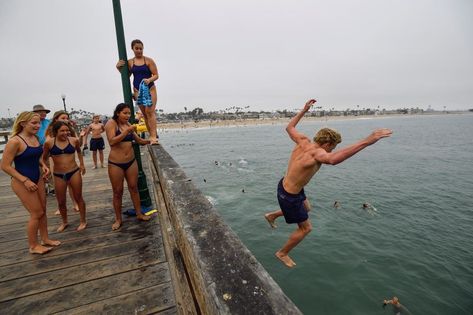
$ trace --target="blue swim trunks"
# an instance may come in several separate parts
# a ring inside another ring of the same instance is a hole
[[[292,194],[285,191],[283,185],[283,177],[279,182],[277,190],[277,196],[280,207],[285,217],[286,223],[300,223],[306,221],[308,218],[308,213],[304,205],[304,201],[306,200],[306,196],[303,189],[297,194]]]
[[[148,106],[152,106],[152,100],[149,87],[148,86],[144,81],[145,80],[142,80],[139,86],[139,91],[137,100],[137,104],[139,105]]]

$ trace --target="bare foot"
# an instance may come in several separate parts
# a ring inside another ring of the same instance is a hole
[[[97,169],[97,168],[96,164],[94,167],[93,165],[93,169]]]
[[[77,229],[77,231],[81,231],[85,229],[87,226],[87,222],[83,222],[85,223],[80,223],[80,224]]]
[[[148,221],[152,219],[152,216],[142,215],[137,215],[137,219],[143,221]]]
[[[274,219],[272,219],[270,214],[265,214],[265,216],[264,214],[265,218],[268,222],[271,227],[271,228],[275,229],[273,228],[277,228],[277,226],[274,221],[276,220]]]
[[[65,230],[67,228],[68,224],[69,223],[63,223],[58,227],[57,232],[61,232]]]
[[[58,246],[62,243],[60,241],[56,240],[47,239],[42,241],[42,245],[53,246]]]
[[[72,209],[76,212],[77,212],[81,211],[77,208],[74,208]]]
[[[104,164],[101,164],[101,168],[105,168]]]
[[[114,231],[119,229],[121,227],[122,223],[121,221],[115,221],[113,225],[112,226],[112,230],[114,230]]]
[[[57,211],[53,214],[56,215],[60,215],[60,210],[55,210]]]
[[[36,245],[35,247],[31,248],[29,248],[29,252],[32,254],[44,254],[52,250],[52,248],[51,247],[47,247],[40,245]]]
[[[288,255],[283,254],[278,251],[278,252],[275,253],[275,256],[289,268],[293,268],[296,264]]]

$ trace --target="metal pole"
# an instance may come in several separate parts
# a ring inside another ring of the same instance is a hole
[[[119,59],[127,61],[126,46],[121,11],[120,0],[112,0],[113,4],[114,16],[117,40]],[[142,166],[139,144],[135,143],[133,145],[135,157],[137,161],[139,170],[138,175],[138,187],[142,206],[149,206],[152,204],[148,188],[147,187],[146,177],[143,171]],[[129,70],[126,62],[125,67],[122,67],[121,72],[122,85],[124,101],[130,107],[131,113],[130,122],[132,125],[135,121],[135,117],[129,75]]]
[[[63,102],[64,110],[65,111],[67,112],[66,107],[65,98],[62,98]]]

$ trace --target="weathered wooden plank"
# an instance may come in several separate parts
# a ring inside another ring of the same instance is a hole
[[[26,277],[37,274],[75,266],[114,257],[149,251],[153,249],[153,246],[159,246],[159,255],[163,251],[162,246],[162,239],[152,238],[144,238],[97,248],[88,248],[84,250],[62,255],[47,257],[32,261],[26,261],[0,267],[0,277],[1,281],[7,281],[17,278]]]
[[[1,284],[0,303],[6,301],[23,297],[73,285],[95,279],[110,276],[114,274],[128,272],[154,263],[163,262],[164,255],[164,251],[159,249],[157,246],[151,246],[150,250],[139,253],[133,253],[129,255],[119,256],[76,266],[52,271],[2,282]]]
[[[88,225],[87,229],[78,232],[74,229],[78,224],[78,219],[73,221],[72,222],[71,227],[60,233],[54,232],[49,234],[51,238],[60,240],[61,242],[67,241],[76,240],[93,237],[100,237],[103,235],[116,233],[111,230],[113,220],[111,217],[105,220],[97,222],[92,220],[93,224]],[[24,229],[23,232],[25,234],[25,238],[11,241],[1,242],[0,245],[0,253],[5,253],[14,251],[25,250],[28,248],[26,237],[26,232]],[[123,219],[123,224],[127,225],[136,219],[127,217]],[[54,228],[48,227],[49,230],[53,229],[55,230],[55,226]],[[157,235],[158,239],[161,235]]]
[[[60,255],[75,252],[89,248],[98,247],[103,247],[111,244],[134,240],[149,236],[153,236],[153,230],[152,221],[142,222],[138,224],[133,224],[125,225],[118,231],[112,231],[108,234],[101,235],[100,237],[88,238],[84,238],[70,241],[66,241],[45,255],[33,255],[27,254],[27,252],[22,250],[11,252],[3,253],[0,259],[0,266],[3,266],[23,261],[30,261],[42,259],[43,257]]]
[[[23,314],[34,313],[38,314],[53,313],[63,311],[80,306],[119,296],[155,285],[158,285],[170,281],[170,277],[167,262],[143,267],[137,270],[116,274],[106,277],[84,282],[79,284],[16,299],[0,303],[0,308],[4,314]]]
[[[68,217],[69,226],[61,233],[56,232],[57,228],[62,222],[60,216],[55,216],[52,218],[48,218],[48,232],[51,237],[60,239],[60,240],[72,238],[68,235],[73,233],[73,237],[77,237],[90,236],[91,232],[89,230],[93,231],[96,228],[100,227],[105,231],[110,231],[113,223],[115,219],[115,215],[109,212],[104,214],[96,213],[88,214],[87,218],[88,224],[87,229],[79,232],[75,230],[79,224],[80,218],[78,212]],[[27,238],[26,229],[27,220],[21,224],[12,225],[11,230],[0,233],[0,248],[2,248],[3,243],[19,240]],[[123,222],[133,221],[136,218],[130,218],[123,214]],[[108,230],[105,226],[109,226]],[[16,227],[16,229],[12,228]]]
[[[174,306],[175,303],[171,283],[167,282],[162,284],[135,291],[124,295],[118,296],[105,300],[86,305],[80,307],[57,313],[58,315],[73,314],[79,315],[98,314],[158,314],[165,315],[178,314]]]

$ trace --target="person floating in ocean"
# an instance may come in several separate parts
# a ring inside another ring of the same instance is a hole
[[[89,148],[92,152],[92,156],[94,165],[93,169],[97,169],[97,151],[99,152],[99,156],[101,167],[104,168],[104,156],[103,151],[105,147],[104,138],[103,140],[102,133],[105,131],[104,126],[100,121],[100,115],[94,115],[92,123],[88,125],[88,126],[85,132],[84,139],[85,147],[87,143],[88,134],[91,133],[90,147]]]
[[[11,136],[5,146],[1,162],[1,169],[11,177],[11,187],[29,213],[30,217],[27,226],[27,234],[29,246],[29,252],[33,254],[44,254],[50,251],[52,247],[60,245],[60,241],[50,239],[48,235],[46,208],[46,193],[44,180],[49,174],[49,169],[42,159],[43,149],[36,134],[40,128],[41,124],[39,114],[34,112],[23,112],[19,114],[14,123]],[[37,235],[39,230],[42,243],[38,243]]]
[[[400,303],[398,297],[394,296],[392,299],[388,300],[385,299],[383,302],[383,308],[385,308],[388,304],[392,305],[393,314],[398,315],[409,315],[411,314],[407,308]]]
[[[277,190],[277,197],[281,209],[265,214],[265,218],[269,223],[272,228],[276,228],[275,221],[278,217],[283,216],[288,224],[297,223],[298,227],[290,236],[285,245],[275,253],[276,257],[280,260],[288,267],[293,267],[297,264],[287,255],[312,229],[312,225],[308,217],[308,211],[310,211],[310,205],[305,195],[304,188],[307,185],[323,164],[335,165],[344,161],[368,146],[373,144],[382,138],[391,136],[392,131],[388,129],[378,129],[366,138],[339,150],[332,152],[341,140],[341,135],[335,130],[328,128],[324,128],[318,131],[312,142],[307,136],[297,131],[295,127],[304,115],[317,100],[312,99],[306,102],[304,107],[289,123],[286,130],[290,137],[296,144],[292,152],[289,160],[286,174],[279,182]]]
[[[117,105],[114,111],[113,118],[109,120],[105,126],[105,130],[110,147],[110,151],[108,161],[108,171],[113,193],[113,204],[116,219],[112,226],[112,230],[116,230],[120,228],[122,224],[122,201],[124,185],[124,180],[126,179],[128,188],[136,214],[138,220],[147,221],[152,218],[141,213],[141,209],[140,198],[138,190],[138,165],[134,155],[134,151],[132,145],[133,140],[142,145],[149,144],[151,140],[146,140],[139,137],[136,133],[136,126],[131,125],[128,121],[131,115],[130,107],[126,104],[122,103]]]
[[[340,206],[341,206],[339,201],[336,200],[333,205],[334,208],[340,208]]]
[[[133,85],[134,97],[144,117],[147,129],[149,131],[150,137],[149,135],[150,144],[158,144],[156,122],[156,116],[157,90],[154,81],[158,80],[159,76],[157,67],[153,59],[143,55],[144,46],[142,40],[136,39],[131,42],[131,47],[135,56],[133,59],[128,60],[127,64],[130,72],[130,75],[133,74]],[[126,63],[124,60],[119,60],[116,66],[119,72]],[[140,89],[145,90],[144,94],[140,93]],[[150,99],[148,96],[149,93]]]
[[[61,232],[68,227],[68,223],[67,208],[66,204],[67,188],[71,192],[77,205],[80,215],[80,223],[76,231],[84,230],[87,226],[86,219],[86,206],[82,196],[82,177],[85,173],[85,168],[83,158],[81,153],[79,139],[70,135],[70,126],[68,122],[59,120],[52,125],[52,134],[53,138],[48,138],[44,145],[43,161],[46,163],[49,157],[52,158],[54,165],[53,175],[56,192],[56,197],[60,213],[63,223],[58,227],[57,232]],[[77,154],[79,161],[79,167],[74,156]]]

